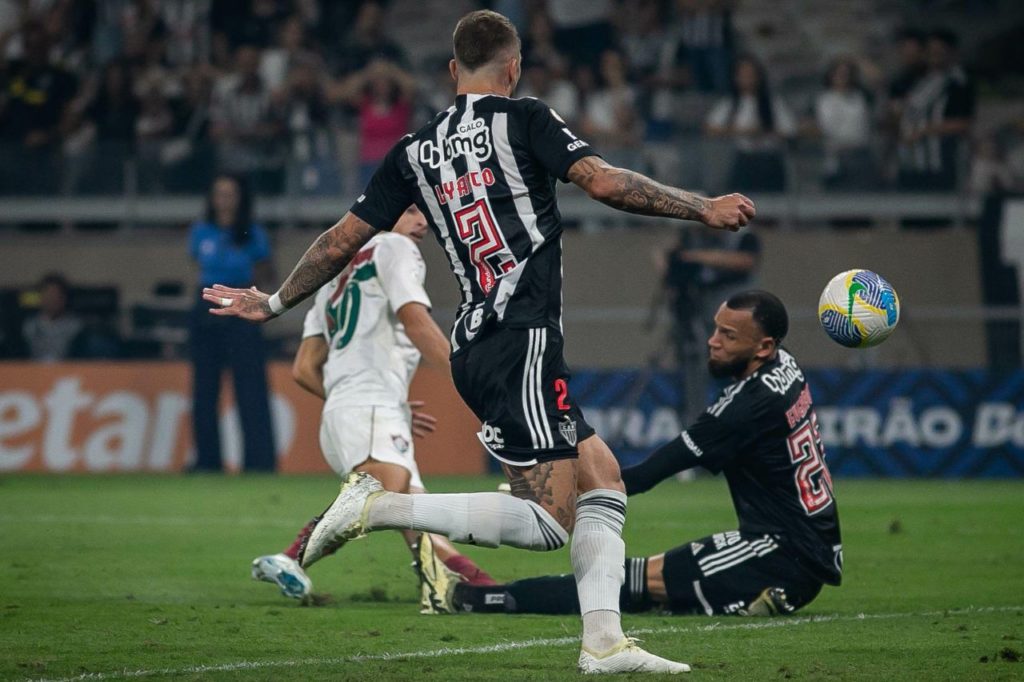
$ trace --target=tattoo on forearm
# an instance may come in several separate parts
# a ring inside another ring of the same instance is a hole
[[[527,469],[501,464],[509,481],[512,495],[519,498],[532,501],[545,508],[563,528],[571,532],[575,518],[575,485],[559,485],[554,476],[554,465],[551,461],[535,465]]]
[[[599,178],[611,184],[611,191],[602,192],[602,201],[610,206],[636,214],[694,220],[702,220],[709,207],[707,198],[677,188],[666,186],[634,171],[612,167],[597,157],[585,157],[571,167],[568,178],[575,184],[588,191]]]
[[[337,224],[318,237],[300,260],[280,289],[281,302],[290,308],[316,292],[318,289],[340,273],[359,250],[374,235],[374,230],[369,224],[348,214]]]

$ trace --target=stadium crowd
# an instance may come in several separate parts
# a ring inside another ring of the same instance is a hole
[[[452,91],[444,54],[416,61],[389,33],[389,3],[372,0],[0,0],[0,194],[203,192],[217,172],[244,174],[259,194],[292,193],[320,195],[358,192],[391,143],[448,104]],[[1024,153],[1011,141],[971,137],[976,86],[959,61],[955,33],[906,30],[894,37],[893,63],[877,63],[861,55],[839,56],[823,70],[821,85],[792,94],[779,87],[768,67],[747,51],[735,24],[736,0],[592,0],[497,0],[487,3],[518,22],[523,39],[523,79],[518,93],[543,98],[614,163],[644,168],[665,179],[717,190],[716,183],[742,192],[781,191],[792,186],[794,149],[814,149],[813,185],[822,190],[947,190],[966,187],[977,192],[1019,188],[1024,174]],[[720,179],[705,176],[708,156],[722,160]],[[702,158],[692,150],[701,143],[711,150]],[[967,148],[974,149],[970,168],[962,160]]]

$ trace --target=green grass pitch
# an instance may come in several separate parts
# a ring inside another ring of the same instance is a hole
[[[353,544],[310,570],[316,589],[335,598],[323,607],[302,607],[280,596],[274,586],[249,580],[249,560],[288,545],[298,527],[333,498],[337,483],[329,477],[63,477],[5,476],[0,487],[0,679],[349,680],[547,680],[573,678],[580,624],[574,616],[418,616],[416,585],[404,546],[396,533],[379,533]],[[828,589],[798,616],[773,620],[629,615],[624,622],[652,651],[694,664],[693,680],[1023,680],[1024,668],[1024,482],[837,481],[846,561],[845,585]],[[735,520],[723,481],[704,478],[691,484],[664,483],[653,492],[631,500],[625,540],[630,555],[656,553],[686,540],[734,527]],[[569,570],[568,550],[552,554],[470,548],[466,550],[499,580]],[[494,490],[497,478],[429,480],[435,491]]]

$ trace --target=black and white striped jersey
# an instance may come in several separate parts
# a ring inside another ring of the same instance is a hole
[[[458,96],[454,105],[415,133],[406,136],[392,148],[350,211],[378,230],[389,230],[409,204],[415,203],[425,215],[444,250],[463,294],[451,338],[454,355],[467,345],[487,323],[513,328],[561,327],[562,268],[560,215],[556,203],[555,179],[565,180],[571,164],[595,152],[572,132],[554,111],[537,99],[471,94]]]

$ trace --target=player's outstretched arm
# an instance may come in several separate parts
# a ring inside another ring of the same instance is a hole
[[[581,188],[592,198],[615,208],[636,214],[698,221],[714,228],[735,231],[748,224],[755,214],[754,202],[740,194],[731,194],[713,198],[709,198],[659,183],[637,172],[612,166],[598,156],[589,156],[576,161],[570,168],[567,175],[568,179]]]
[[[318,289],[340,273],[359,250],[377,232],[373,227],[351,213],[347,213],[340,221],[320,235],[307,250],[277,293],[271,296],[254,288],[239,289],[218,285],[203,289],[203,299],[222,307],[210,309],[212,314],[225,316],[235,316],[255,322],[263,322],[279,315],[315,293]]]

